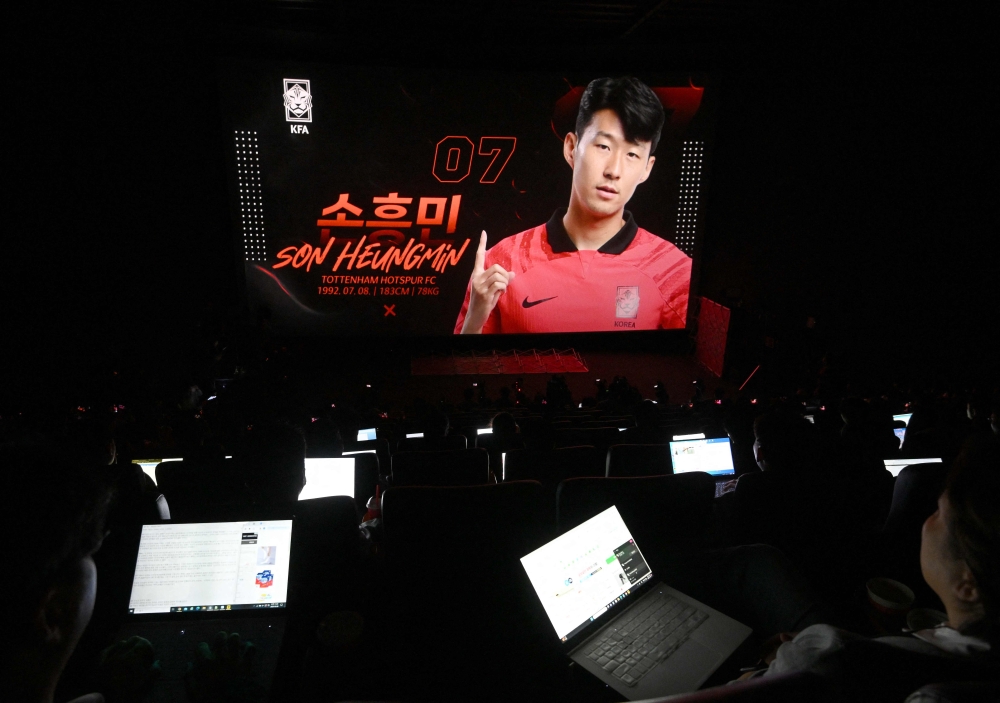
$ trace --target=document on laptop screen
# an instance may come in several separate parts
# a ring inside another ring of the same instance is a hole
[[[652,577],[651,572],[616,508],[613,506],[522,558],[521,562],[559,638],[564,641],[603,614],[615,603],[630,594],[631,590]]]
[[[145,525],[142,532],[129,604],[130,614],[226,610],[285,607],[287,597],[292,520]]]
[[[695,471],[702,471],[716,476],[734,474],[735,472],[729,438],[714,438],[695,440],[670,442],[670,450],[674,474]]]
[[[309,458],[305,459],[306,477],[306,484],[298,496],[298,500],[304,500],[341,495],[354,497],[355,479],[354,466],[355,460],[351,458],[337,457],[333,458]]]

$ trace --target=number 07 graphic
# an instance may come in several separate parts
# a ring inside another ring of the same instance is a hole
[[[474,143],[467,136],[448,136],[438,142],[436,146],[432,173],[440,183],[459,183],[470,175],[475,150]],[[508,162],[516,149],[516,137],[485,136],[480,139],[478,155],[492,157],[480,180],[481,184],[495,184]]]

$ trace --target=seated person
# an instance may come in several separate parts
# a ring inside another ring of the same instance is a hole
[[[296,501],[306,482],[305,464],[306,444],[302,430],[284,421],[255,424],[249,435],[244,462],[246,501],[256,505],[272,505]]]
[[[814,625],[796,633],[782,635],[783,643],[764,660],[770,664],[762,675],[808,670],[826,677],[845,700],[872,701],[903,700],[909,693],[929,683],[953,680],[997,679],[1000,671],[1000,444],[989,438],[969,444],[955,462],[936,511],[923,523],[920,561],[924,579],[943,602],[949,620],[940,626],[908,634],[870,639],[826,625]]]
[[[5,699],[43,703],[52,702],[57,683],[92,614],[97,584],[97,573],[93,558],[105,535],[104,521],[110,498],[110,483],[101,479],[86,457],[76,462],[66,454],[52,455],[35,449],[5,448],[0,454],[0,464],[5,474],[5,495],[9,497],[4,512],[5,533],[9,536],[6,553],[8,563],[15,570],[19,603],[9,621],[11,629],[4,636]]]

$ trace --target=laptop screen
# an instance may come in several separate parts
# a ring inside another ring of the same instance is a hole
[[[298,500],[305,500],[340,495],[354,497],[355,477],[354,465],[355,460],[351,458],[335,457],[337,458],[309,458],[305,459],[306,477],[306,484],[298,496]]]
[[[674,441],[678,441],[698,439],[705,439],[704,433],[693,433],[695,434],[673,435],[672,438]]]
[[[616,603],[631,594],[631,590],[653,577],[651,572],[616,508],[613,506],[527,555],[520,560],[559,638],[564,642],[603,614]]]
[[[894,421],[902,421],[908,426],[909,421],[912,416],[912,413],[906,413],[904,414],[899,414],[893,415]]]
[[[292,520],[143,525],[129,605],[129,614],[191,612],[286,607],[292,526]]]
[[[155,483],[156,479],[155,474],[155,469],[159,463],[177,461],[182,461],[180,457],[175,458],[151,459],[136,459],[131,462],[139,465],[144,473],[150,477]]]
[[[696,471],[706,472],[714,476],[733,475],[735,472],[729,438],[712,438],[670,442],[670,451],[674,474]]]
[[[477,431],[477,435],[490,434],[494,433],[492,427],[488,427],[486,428],[478,428]]]
[[[351,456],[361,454],[377,454],[377,451],[374,449],[368,449],[364,450],[359,450],[345,451],[341,454],[344,456]]]
[[[911,465],[929,463],[942,463],[942,458],[918,458],[916,459],[888,459],[884,461],[885,468],[894,476],[898,476],[902,469]]]
[[[424,433],[420,432],[416,433],[408,433],[404,436],[407,438],[422,438],[424,437]]]
[[[357,436],[356,441],[368,441],[375,440],[377,435],[376,428],[367,428],[363,429],[359,429]]]

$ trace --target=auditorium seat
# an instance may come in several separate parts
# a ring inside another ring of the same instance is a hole
[[[921,529],[924,522],[937,508],[937,500],[944,486],[946,469],[943,463],[912,464],[901,470],[895,480],[890,510],[880,536],[881,568],[880,574],[895,578],[909,585],[922,600],[933,602],[936,598],[923,579],[920,566]]]
[[[167,500],[172,520],[185,520],[191,515],[209,513],[213,507],[223,506],[238,500],[243,487],[238,475],[239,471],[236,460],[219,457],[201,457],[157,464],[155,471],[157,486]]]
[[[461,450],[442,451],[397,452],[391,459],[391,485],[398,486],[468,486],[488,483],[489,479],[489,460],[487,452],[482,449],[459,449]]]
[[[355,460],[355,473],[354,498],[360,509],[365,510],[368,499],[375,494],[376,487],[380,481],[380,463],[376,454],[359,454],[352,456]]]
[[[563,481],[558,487],[556,495],[557,527],[561,534],[612,506],[616,507],[652,566],[658,566],[659,556],[674,546],[699,544],[706,534],[713,509],[715,482],[711,475],[701,472],[690,472],[685,474],[643,477],[607,478],[574,478]]]
[[[566,666],[564,656],[557,650],[553,629],[518,560],[554,537],[541,484],[528,481],[471,487],[389,487],[382,498],[383,539],[386,570],[384,606],[376,623],[384,648],[376,654],[385,664],[382,670],[387,677],[400,677],[399,687],[409,699],[439,699],[445,685],[450,699],[479,700],[485,692],[522,688],[521,697],[530,698],[538,673]]]
[[[468,441],[465,435],[459,434],[452,434],[442,437],[429,437],[421,438],[417,437],[401,439],[397,446],[396,452],[433,451],[463,450],[468,448]]]
[[[614,427],[580,428],[575,427],[568,429],[557,429],[554,433],[556,448],[589,445],[604,451],[619,439],[619,429]]]
[[[650,476],[669,474],[673,473],[668,444],[621,444],[609,446],[606,462],[606,477]]]
[[[592,446],[571,446],[548,451],[525,449],[507,452],[503,475],[503,481],[537,480],[554,491],[559,482],[571,477],[594,476],[601,476],[605,473],[602,460],[603,456]]]

